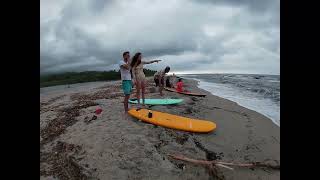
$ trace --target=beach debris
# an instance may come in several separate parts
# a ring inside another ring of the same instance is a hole
[[[123,94],[120,90],[120,89],[117,90],[113,89],[109,88],[111,89],[106,89],[98,91],[92,94],[88,94],[76,93],[70,96],[71,100],[77,100],[79,101],[88,100],[86,101],[90,100],[105,99],[110,99],[118,97],[123,96]]]
[[[88,169],[83,167],[78,164],[76,159],[74,156],[84,152],[81,146],[58,141],[54,148],[53,146],[52,152],[41,152],[40,150],[40,175],[43,176],[50,176],[57,177],[62,180],[77,179],[82,180],[89,179],[91,173]],[[46,166],[49,165],[51,166]]]
[[[95,111],[95,114],[99,115],[100,113],[101,115],[102,109],[101,107],[97,107]]]
[[[180,144],[181,145],[185,144],[185,142],[187,142],[189,138],[190,137],[186,134],[179,135],[177,134],[175,138],[176,142]]]
[[[85,121],[86,124],[88,124],[92,121],[97,119],[97,116],[95,115],[93,115],[91,119],[86,118]]]
[[[193,101],[187,103],[190,105],[194,105],[197,104]]]
[[[194,101],[199,101],[199,99],[195,97],[191,97],[191,100]]]
[[[184,114],[192,114],[192,109],[193,111],[192,107],[187,107],[184,112]]]
[[[46,102],[40,102],[40,106],[46,106],[53,103],[54,102],[67,96],[65,95],[59,95],[57,96],[52,98]]]
[[[224,155],[222,154],[224,153],[217,153],[212,151],[208,149],[199,141],[195,138],[193,138],[193,141],[197,148],[198,148],[202,151],[205,152],[206,155],[206,159],[210,161],[212,160],[216,160],[220,159],[221,160]]]
[[[53,151],[61,153],[63,152],[66,153],[76,153],[80,152],[81,149],[82,151],[82,147],[78,145],[73,144],[69,144],[65,142],[59,141],[57,141],[57,143],[55,147],[54,146]]]
[[[92,101],[81,101],[74,104],[70,107],[66,107],[59,110],[57,117],[48,123],[48,124],[45,128],[40,130],[40,136],[44,139],[39,143],[42,145],[52,141],[61,134],[64,133],[67,127],[71,126],[77,122],[76,116],[77,118],[80,114],[80,109],[86,108],[91,106],[95,106],[99,104]]]
[[[98,118],[96,117],[98,116],[94,115],[91,120],[96,120]]]
[[[179,168],[179,169],[184,170],[186,166],[184,166],[186,165],[182,163],[180,164],[175,165]]]
[[[192,163],[194,164],[201,165],[205,167],[209,170],[209,174],[213,176],[218,179],[225,179],[220,175],[219,174],[218,169],[215,167],[220,167],[231,170],[234,170],[234,168],[229,166],[242,167],[253,168],[257,167],[262,168],[268,168],[276,170],[280,170],[280,164],[275,160],[273,161],[277,163],[275,164],[274,164],[263,162],[240,163],[230,162],[226,162],[214,160],[209,160],[211,161],[205,160],[199,160],[193,159],[180,155],[173,155],[169,154],[168,156],[174,159]]]

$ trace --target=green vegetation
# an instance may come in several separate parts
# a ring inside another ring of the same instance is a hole
[[[117,71],[113,70],[114,71],[95,71],[75,72],[68,72],[59,74],[45,75],[40,76],[40,87],[45,87],[58,85],[62,85],[78,83],[89,82],[100,81],[119,80],[121,79],[120,72],[121,71]],[[156,71],[147,69],[143,69],[146,76],[153,76]]]

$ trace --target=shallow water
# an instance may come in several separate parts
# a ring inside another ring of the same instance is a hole
[[[276,124],[280,126],[280,75],[259,75],[237,74],[202,74],[200,75],[192,74],[189,75],[181,75],[182,77],[194,79],[199,81],[199,87],[210,92],[214,95],[233,101],[244,107],[258,112],[268,117]]]

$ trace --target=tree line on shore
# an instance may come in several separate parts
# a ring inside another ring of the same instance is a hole
[[[64,85],[71,84],[89,82],[100,81],[121,80],[120,71],[112,70],[110,71],[94,71],[74,72],[67,72],[56,74],[40,75],[40,87],[45,87],[59,85]],[[156,71],[148,69],[144,69],[144,72],[147,77],[149,76],[153,76]]]

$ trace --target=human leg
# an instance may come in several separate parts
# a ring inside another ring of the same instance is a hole
[[[141,81],[141,85],[142,97],[142,104],[145,105],[145,91],[146,83],[143,79],[143,81]]]
[[[164,80],[162,77],[159,81],[159,88],[160,96],[163,96],[163,93],[162,93],[164,85]]]
[[[140,107],[140,96],[141,86],[141,82],[136,80],[136,96],[138,103],[138,107]]]
[[[122,86],[125,97],[124,98],[124,107],[126,113],[128,110],[128,100],[129,100],[132,89],[132,85],[131,80],[126,80],[122,81]]]

